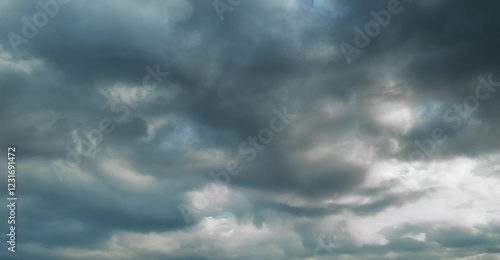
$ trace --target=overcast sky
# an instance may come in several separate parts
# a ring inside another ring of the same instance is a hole
[[[103,259],[197,260],[220,259],[252,260],[373,259],[500,259],[500,36],[499,1],[391,0],[231,0],[105,1],[57,0],[25,1],[5,0],[0,2],[0,149],[17,145],[17,236],[16,253],[7,252],[7,206],[0,207],[0,259],[74,260]],[[0,184],[7,192],[7,159],[4,151]]]

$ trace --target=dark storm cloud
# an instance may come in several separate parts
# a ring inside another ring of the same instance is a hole
[[[2,52],[0,76],[0,117],[3,123],[0,145],[17,144],[30,176],[18,177],[25,204],[20,209],[20,242],[37,244],[50,249],[72,248],[108,250],[103,243],[122,230],[140,233],[194,230],[207,213],[219,214],[219,209],[200,213],[188,227],[177,207],[179,202],[190,203],[186,194],[211,182],[208,172],[223,169],[224,163],[211,158],[211,154],[221,153],[223,160],[237,159],[242,161],[243,173],[231,179],[229,187],[257,199],[248,198],[244,203],[230,197],[227,209],[241,221],[249,219],[259,228],[280,222],[280,216],[289,220],[302,240],[304,249],[276,243],[290,257],[310,257],[316,246],[317,227],[301,226],[300,221],[313,221],[347,212],[360,217],[370,216],[417,201],[434,191],[385,192],[384,184],[371,190],[360,187],[367,179],[370,164],[358,156],[355,163],[344,158],[352,143],[339,146],[340,153],[321,156],[314,148],[323,145],[334,145],[355,139],[372,145],[376,159],[407,159],[416,146],[414,141],[429,138],[434,127],[442,128],[448,137],[426,161],[464,155],[474,158],[498,150],[498,102],[500,93],[493,93],[472,116],[478,125],[464,122],[459,129],[453,129],[441,117],[454,104],[473,94],[478,76],[492,74],[495,81],[500,80],[498,60],[498,3],[490,0],[480,4],[466,1],[400,1],[404,8],[363,51],[354,63],[348,65],[338,45],[343,41],[353,43],[355,25],[362,27],[373,18],[369,13],[387,8],[387,1],[340,1],[323,3],[321,14],[303,1],[245,1],[220,21],[210,1],[144,1],[75,1],[59,6],[60,10],[28,43],[19,45],[19,53],[15,53],[8,38],[1,37]],[[357,245],[350,237],[338,238],[347,242],[335,252],[382,260],[389,252],[399,252],[404,259],[438,259],[449,248],[454,248],[447,258],[497,251],[499,246],[490,237],[497,233],[482,228],[478,234],[457,228],[448,229],[412,226],[385,237],[387,245]],[[117,130],[105,135],[96,154],[83,158],[74,173],[65,175],[61,184],[50,166],[53,160],[64,160],[67,155],[66,145],[76,149],[77,142],[85,139],[83,133],[97,127],[103,118],[110,118]],[[238,151],[238,145],[267,125],[272,115],[272,109],[285,107],[297,118],[248,164]],[[424,115],[405,134],[374,120],[379,112],[373,109],[378,103],[403,102]],[[141,86],[147,65],[171,74],[142,102],[133,107],[125,99],[117,103],[128,108],[128,116],[122,120],[123,113],[112,110],[113,93],[131,95],[130,87]],[[23,16],[30,17],[41,9],[36,2],[11,2],[1,5],[0,35],[21,34]],[[299,197],[308,202],[356,194],[372,198],[370,203],[333,204],[329,206],[298,206],[269,199],[275,196]],[[152,259],[229,259],[219,251],[205,257],[185,244],[194,251],[172,256],[144,253]],[[429,241],[422,242],[402,236],[416,231],[428,233]],[[404,149],[400,152],[390,150],[389,139],[396,139]],[[339,114],[334,116],[324,110],[324,105],[335,104]],[[39,259],[67,259],[45,251]],[[139,184],[149,177],[154,181],[146,189]],[[394,87],[385,86],[387,76],[396,83]],[[114,160],[116,170],[109,170],[107,163]],[[25,258],[35,259],[26,251]],[[299,7],[287,9],[292,4]]]
[[[467,126],[468,119],[464,118],[459,129],[451,129],[455,122],[446,121],[442,118],[450,108],[455,116],[454,104],[464,105],[464,99],[473,94],[478,83],[477,77],[481,76],[487,78],[492,72],[494,81],[498,67],[494,62],[498,54],[493,44],[499,40],[494,28],[498,22],[496,16],[486,15],[488,8],[494,9],[497,2],[488,2],[483,5],[461,2],[444,1],[439,4],[435,3],[431,4],[425,2],[413,3],[404,10],[404,17],[393,17],[394,26],[390,26],[364,50],[360,62],[366,66],[354,64],[345,68],[355,70],[359,74],[387,72],[394,74],[396,79],[402,83],[401,87],[413,94],[411,100],[401,99],[427,109],[434,105],[427,100],[434,100],[439,107],[434,114],[423,114],[423,120],[416,125],[410,133],[399,137],[407,152],[401,154],[407,161],[411,152],[419,148],[415,144],[415,140],[422,141],[431,138],[431,131],[437,127],[443,129],[448,138],[444,144],[438,145],[437,150],[432,156],[426,156],[424,160],[461,155],[475,156],[493,151],[498,145],[494,136],[498,135],[497,126],[498,120],[496,105],[499,97],[494,93],[484,101],[479,101],[479,109],[472,114],[472,118],[479,121],[482,126],[474,130]],[[389,71],[383,71],[374,66],[367,66],[386,62],[397,65]],[[371,135],[384,136],[380,127],[374,127]],[[482,138],[477,140],[477,131],[483,131]],[[353,21],[353,25],[364,24],[360,21]],[[382,156],[388,152],[383,149],[379,151]],[[395,43],[385,43],[384,40],[391,40]],[[369,13],[368,7],[364,13]]]
[[[277,203],[272,203],[265,201],[255,201],[252,206],[256,208],[251,212],[255,212],[273,210],[280,213],[285,213],[297,217],[320,218],[332,215],[336,215],[343,212],[347,212],[362,216],[365,215],[373,215],[383,211],[389,207],[398,207],[419,199],[423,197],[426,193],[422,192],[411,192],[413,193],[393,194],[379,194],[378,196],[372,197],[374,201],[369,203],[337,204],[332,204],[325,207],[305,207],[293,206]],[[262,224],[262,216],[256,215],[254,221],[254,222]]]

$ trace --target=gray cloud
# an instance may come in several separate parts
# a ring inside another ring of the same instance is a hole
[[[475,93],[479,76],[499,81],[497,1],[401,1],[403,9],[361,52],[355,62],[348,64],[340,47],[341,42],[353,43],[356,26],[362,28],[373,18],[369,11],[385,10],[389,1],[244,1],[220,20],[211,1],[73,1],[58,5],[59,10],[29,41],[13,48],[8,33],[23,35],[24,20],[43,10],[37,2],[6,1],[0,5],[0,47],[0,117],[3,125],[0,135],[1,147],[18,146],[18,253],[0,250],[0,257],[10,259],[264,259],[313,259],[319,238],[329,243],[337,259],[455,259],[459,258],[494,259],[499,252],[497,215],[483,213],[498,208],[493,199],[498,178],[499,92],[497,88],[454,128],[457,121],[444,119],[444,115],[458,116],[453,107]],[[269,125],[274,109],[286,107],[295,118],[261,150],[254,147],[256,158],[251,160],[238,146]],[[79,164],[59,179],[52,163],[68,162],[68,148],[77,153],[92,139],[85,135],[109,119],[115,130],[104,134],[93,155],[81,155]],[[243,172],[233,177],[202,209],[193,204],[213,181],[208,173],[224,170],[230,160],[239,162]],[[139,102],[132,88],[142,86],[145,75],[157,80],[146,67],[170,73]],[[431,139],[436,127],[447,137],[428,154],[416,143]],[[188,225],[178,206],[182,203],[196,209]],[[454,205],[470,200],[481,201],[468,208],[453,209]],[[411,163],[408,176],[398,176],[399,169]],[[424,154],[415,164],[410,156],[417,150]],[[9,229],[6,221],[0,221],[0,231]],[[0,216],[7,216],[7,209],[1,208]],[[0,167],[7,168],[6,160],[0,160]],[[465,217],[457,220],[458,209]]]

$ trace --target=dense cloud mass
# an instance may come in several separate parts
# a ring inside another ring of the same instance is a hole
[[[0,91],[1,149],[16,145],[17,184],[16,253],[7,250],[9,207],[0,207],[1,259],[184,259],[188,260],[231,259],[311,260],[316,259],[500,259],[500,70],[499,1],[399,0],[231,0],[107,1],[55,0],[26,1],[0,1]],[[6,195],[7,176],[0,179]],[[7,169],[6,151],[0,169]]]

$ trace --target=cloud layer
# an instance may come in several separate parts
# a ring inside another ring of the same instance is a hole
[[[332,259],[500,259],[499,190],[500,81],[498,1],[352,1],[287,0],[283,1],[55,1],[43,0],[39,2],[5,1],[0,4],[0,91],[1,147],[17,145],[18,183],[17,253],[0,250],[1,259]],[[369,23],[390,7],[401,10],[362,47],[358,46]],[[359,49],[349,63],[342,42]],[[0,230],[7,231],[7,221],[0,221]],[[1,208],[0,216],[8,216],[7,207]],[[7,160],[0,160],[0,168],[7,168]],[[6,188],[5,177],[0,182]]]

